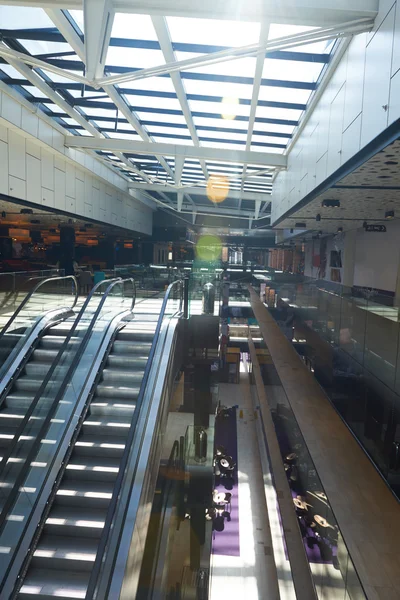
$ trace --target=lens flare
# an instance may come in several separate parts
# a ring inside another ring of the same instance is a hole
[[[210,201],[216,203],[220,203],[224,201],[228,195],[229,191],[229,178],[223,175],[218,175],[212,174],[209,178],[207,184],[207,195]]]
[[[223,119],[228,120],[234,120],[238,113],[239,99],[234,97],[223,97],[221,105],[221,115]]]
[[[200,260],[207,261],[211,262],[220,259],[222,251],[222,243],[220,239],[216,236],[212,235],[204,235],[199,238],[196,246],[196,250],[197,256]]]

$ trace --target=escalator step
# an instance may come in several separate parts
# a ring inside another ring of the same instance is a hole
[[[66,536],[48,535],[43,535],[41,538],[33,556],[32,563],[32,568],[44,569],[85,572],[91,572],[96,555],[98,542],[96,538],[84,538],[79,535],[79,546],[75,536],[71,537]]]
[[[140,354],[141,356],[145,355],[147,356],[150,351],[151,347],[151,343],[138,341],[139,342],[127,342],[116,340],[113,345],[112,351],[114,355],[121,354],[128,354],[132,355]]]
[[[105,509],[94,509],[90,508],[86,509],[79,507],[53,506],[45,523],[44,528],[44,535],[49,536],[75,537],[80,542],[81,537],[88,538],[100,538],[105,521],[107,512]]]
[[[140,388],[139,384],[135,387],[131,387],[112,385],[108,385],[101,383],[96,388],[95,398],[102,398],[117,399],[132,401],[137,399],[139,394]]]
[[[84,457],[85,456],[107,456],[111,458],[119,458],[122,456],[125,446],[124,440],[119,436],[105,435],[100,438],[95,435],[84,435],[80,434],[78,439],[74,447],[74,454]]]
[[[107,361],[107,368],[110,369],[126,370],[137,369],[144,370],[146,366],[148,358],[147,356],[130,356],[109,354]]]
[[[102,482],[74,479],[70,479],[66,481],[63,480],[57,492],[54,504],[54,506],[83,507],[93,509],[107,509],[111,498],[114,486],[114,482]]]
[[[84,599],[89,579],[89,573],[78,571],[52,570],[31,568],[28,572],[20,592],[18,596],[19,600],[32,600],[33,595],[40,600],[54,600],[55,596],[59,600]]]
[[[77,456],[74,451],[66,468],[65,477],[69,479],[75,479],[90,481],[100,481],[113,482],[116,478],[118,473],[120,461],[118,458],[104,457]]]
[[[90,405],[90,412],[92,416],[110,416],[121,418],[131,419],[136,407],[136,403],[133,401],[120,400],[118,399],[114,400],[102,398],[95,398]]]
[[[121,385],[126,386],[130,386],[135,387],[135,384],[140,383],[143,378],[144,372],[143,370],[135,370],[131,371],[115,369],[105,368],[102,374],[102,381],[105,385],[107,383],[115,384],[119,383]]]

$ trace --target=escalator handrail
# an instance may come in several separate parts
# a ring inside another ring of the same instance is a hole
[[[0,343],[7,330],[9,327],[40,287],[49,282],[71,279],[75,286],[75,291],[74,300],[71,309],[72,311],[75,306],[78,298],[78,284],[75,276],[69,275],[68,276],[56,277],[50,277],[45,279],[37,284],[34,289],[29,292],[16,310],[7,322],[0,333]]]
[[[106,281],[109,284],[103,295],[101,300],[87,328],[83,339],[61,384],[38,433],[23,467],[18,475],[11,491],[0,513],[0,536],[9,511],[14,504],[19,492],[19,489],[30,467],[34,455],[41,442],[40,442],[57,406],[61,396],[64,392],[70,376],[73,372],[84,351],[97,319],[104,304],[114,286],[123,282],[130,281],[135,282],[131,279],[123,280],[119,278],[109,280],[103,280],[94,286],[89,296],[85,302],[62,346],[55,361],[51,367],[14,436],[13,442],[7,449],[0,466],[0,479],[11,455],[25,426],[33,412],[62,357],[64,350],[71,339],[92,298],[98,289],[103,286]],[[134,284],[134,290],[131,307],[131,311],[135,300],[136,288]]]
[[[105,521],[88,585],[85,600],[93,600],[101,568],[119,497],[133,441],[137,423],[147,384],[162,325],[164,318],[167,304],[172,291],[175,286],[179,285],[180,297],[179,312],[182,312],[183,300],[183,292],[184,286],[182,280],[177,280],[169,285],[165,294],[157,323],[153,340],[146,365],[137,400],[136,405],[121,461],[115,482]]]

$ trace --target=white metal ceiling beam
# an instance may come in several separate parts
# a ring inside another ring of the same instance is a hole
[[[254,78],[250,111],[248,129],[246,143],[246,150],[250,152],[252,138],[254,127],[261,83],[265,58],[265,54],[259,54],[257,57]],[[264,22],[261,26],[259,40],[259,44],[265,44],[268,40],[270,24]],[[243,167],[241,186],[241,191],[243,192],[247,168],[246,163]],[[238,207],[240,210],[242,200],[239,198]]]
[[[85,47],[80,37],[79,37],[69,21],[61,10],[48,10],[47,13],[61,33],[74,50],[79,58],[85,63],[86,58],[86,52]],[[140,123],[136,116],[132,113],[125,101],[112,85],[108,85],[103,88],[117,108],[133,128],[141,137],[145,142],[151,142],[151,139]],[[134,172],[139,174],[146,182],[152,179],[133,166],[133,162],[129,161],[119,152],[117,155],[127,167],[128,167]],[[159,162],[172,177],[173,173],[168,164],[161,156]]]
[[[270,51],[283,50],[306,44],[311,44],[319,41],[328,40],[371,30],[374,21],[368,18],[355,21],[348,22],[329,27],[324,27],[271,40],[263,44],[253,44],[241,47],[231,48],[214,53],[210,53],[179,61],[173,61],[161,65],[101,78],[91,83],[96,87],[100,87],[104,84],[119,84],[190,69],[212,65],[230,61],[249,56],[255,56],[260,53],[264,54]]]
[[[83,5],[84,19],[85,60],[85,72],[87,79],[92,80],[104,76],[104,69],[114,17],[114,7],[111,0],[85,0]]]
[[[316,26],[341,22],[365,17],[375,19],[379,9],[379,0],[282,0],[271,2],[262,0],[209,0],[144,0],[114,0],[115,12],[136,13],[166,16],[164,15],[194,18],[237,20],[255,22],[259,21]],[[16,0],[13,4],[21,6],[34,6],[47,9],[82,9],[83,0]],[[10,5],[11,0],[0,0],[0,5]]]
[[[189,131],[193,142],[195,146],[200,146],[200,143],[192,116],[184,87],[179,72],[171,72],[170,76],[186,122]],[[152,20],[165,61],[168,63],[176,62],[175,54],[172,45],[166,19],[160,16],[153,16]],[[205,161],[200,161],[203,173],[206,179],[209,177],[207,167]]]
[[[287,160],[286,156],[274,153],[239,150],[232,150],[204,147],[196,147],[184,145],[176,145],[168,143],[160,143],[144,142],[122,139],[97,139],[78,136],[66,137],[65,144],[70,147],[74,147],[84,149],[95,149],[114,152],[117,151],[136,154],[146,154],[158,156],[169,156],[209,160],[222,162],[247,163],[276,167],[286,168],[287,164]]]
[[[157,184],[150,184],[132,183],[129,189],[137,189],[147,191],[170,193],[175,193],[178,191],[183,191],[184,193],[188,193],[192,195],[207,196],[207,191],[206,187],[202,187],[190,186],[182,188],[175,186],[169,186]],[[257,201],[269,203],[270,201],[270,195],[265,193],[255,192],[243,192],[243,199],[246,200]],[[228,198],[237,199],[241,196],[241,191],[231,190],[228,193]]]

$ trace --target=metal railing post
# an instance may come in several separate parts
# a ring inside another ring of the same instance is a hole
[[[184,280],[183,300],[184,304],[184,318],[188,320],[189,310],[189,277],[185,277]]]

